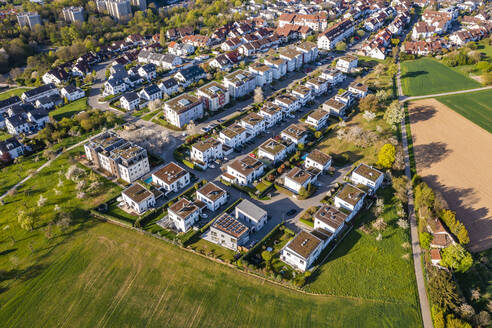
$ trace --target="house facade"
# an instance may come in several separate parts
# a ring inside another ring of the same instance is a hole
[[[164,188],[165,190],[177,192],[179,190],[183,188],[190,183],[190,176],[189,172],[184,169],[174,162],[169,163],[157,171],[152,174],[152,181],[157,185]]]

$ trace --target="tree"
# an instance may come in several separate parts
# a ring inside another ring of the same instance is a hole
[[[449,328],[472,328],[472,326],[468,323],[458,318],[455,318],[454,314],[448,314],[446,317],[446,327]]]
[[[395,195],[401,202],[406,203],[408,198],[407,197],[407,187],[408,181],[407,176],[403,175],[400,177],[393,177],[392,182],[393,187],[395,190]]]
[[[21,210],[18,214],[18,223],[20,224],[21,228],[25,230],[30,231],[33,229],[34,225],[34,217],[32,212],[30,211]]]
[[[419,234],[420,244],[423,249],[429,249],[430,247],[430,245],[433,239],[433,237],[430,233],[426,232],[423,232]]]
[[[335,47],[337,51],[345,51],[347,47],[347,44],[345,42],[341,41],[337,43]]]
[[[401,122],[404,117],[404,109],[402,105],[401,105],[399,101],[395,100],[396,101],[393,101],[385,112],[384,117],[387,123],[393,126]]]
[[[434,328],[445,328],[445,324],[444,313],[438,306],[434,305],[432,307],[432,316]]]
[[[433,303],[435,304],[444,310],[449,309],[454,309],[459,298],[456,290],[456,286],[453,281],[450,273],[446,271],[437,269],[432,269],[429,273],[430,278],[428,283],[429,295]]]
[[[385,90],[381,89],[376,92],[376,97],[379,102],[383,102],[389,99],[390,95],[391,96],[389,92]]]
[[[442,265],[455,270],[459,272],[465,272],[471,267],[473,263],[473,259],[470,253],[464,249],[462,245],[452,245],[445,248],[442,252],[442,258],[441,263]]]
[[[302,198],[306,198],[308,196],[308,192],[305,187],[301,187],[298,192],[299,196]]]
[[[482,83],[486,85],[492,85],[492,72],[486,72],[482,74],[481,79]]]
[[[272,253],[269,251],[266,250],[262,252],[261,255],[264,261],[268,263],[271,261],[272,257]]]
[[[391,144],[385,144],[381,149],[379,152],[378,157],[378,165],[379,165],[383,168],[391,168],[392,165],[395,159],[395,155],[396,151],[394,146]]]
[[[321,131],[316,131],[315,134],[314,133],[316,139],[319,139],[320,138],[322,134],[321,135]]]
[[[264,99],[263,95],[263,91],[261,87],[256,87],[254,93],[254,103],[262,103]]]
[[[441,218],[445,224],[450,230],[458,239],[461,245],[462,244],[468,244],[470,240],[468,234],[467,230],[463,224],[459,221],[456,218],[456,214],[454,211],[445,209],[447,210],[442,210]]]
[[[360,100],[359,103],[359,109],[362,111],[374,112],[378,111],[379,107],[379,102],[375,94],[370,94]]]
[[[390,64],[387,69],[387,73],[390,77],[394,77],[398,71],[398,68],[396,64]]]

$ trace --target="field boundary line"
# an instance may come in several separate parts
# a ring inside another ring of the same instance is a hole
[[[411,96],[407,97],[402,94],[404,93],[401,93],[400,98],[400,102],[404,103],[408,101],[419,100],[423,99],[440,97],[445,96],[470,93],[483,91],[487,90],[492,89],[492,86],[485,86],[485,87],[470,89],[454,91],[442,93],[426,95],[418,96]],[[400,87],[401,89],[401,84]]]

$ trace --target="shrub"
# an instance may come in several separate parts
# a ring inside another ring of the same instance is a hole
[[[420,244],[423,249],[429,249],[430,247],[430,245],[433,239],[433,237],[430,233],[424,232],[422,233],[420,233]]]

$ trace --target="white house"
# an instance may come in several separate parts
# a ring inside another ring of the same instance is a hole
[[[274,70],[269,66],[265,64],[260,63],[256,63],[250,66],[249,67],[249,71],[255,74],[256,76],[256,85],[261,87],[266,84],[271,84],[273,79],[273,74]]]
[[[120,97],[120,104],[121,108],[126,109],[124,110],[130,111],[134,109],[139,109],[140,99],[140,97],[134,92],[127,92]]]
[[[85,97],[85,93],[83,90],[72,85],[68,85],[68,86],[62,88],[61,91],[61,96],[71,102],[82,98]]]
[[[292,89],[292,94],[298,98],[302,106],[305,106],[307,102],[312,100],[313,99],[313,95],[311,91],[311,89],[306,86],[300,85],[299,85]]]
[[[157,171],[152,174],[152,181],[157,185],[163,188],[168,191],[172,191],[176,192],[184,187],[190,183],[190,173],[178,165],[174,162],[169,163]]]
[[[290,171],[285,174],[284,179],[284,186],[290,190],[298,194],[302,188],[307,189],[309,184],[317,178],[307,170],[297,167],[293,167]]]
[[[305,86],[311,89],[313,94],[316,96],[318,96],[325,93],[328,89],[328,81],[324,79],[319,77],[315,77],[308,80],[305,84]]]
[[[365,85],[359,82],[355,82],[354,80],[349,86],[348,91],[355,95],[355,96],[359,98],[363,98],[367,95],[368,91],[368,87]]]
[[[329,83],[333,85],[337,85],[345,80],[345,75],[339,70],[334,68],[330,68],[326,70],[325,70],[321,73],[320,77],[325,80]]]
[[[235,98],[244,96],[251,92],[255,89],[256,85],[256,75],[248,71],[243,70],[239,70],[224,76],[224,85],[229,91],[229,95]]]
[[[178,231],[185,232],[189,230],[199,219],[201,212],[201,208],[197,204],[193,203],[185,198],[181,198],[181,199],[168,208],[168,215],[169,219],[173,222]]]
[[[249,240],[249,231],[248,227],[237,220],[228,214],[224,213],[214,221],[210,228],[210,241],[219,245],[225,247],[234,251],[238,251],[238,247],[245,245]]]
[[[189,94],[184,94],[167,101],[164,105],[165,115],[170,124],[182,128],[184,125],[203,117],[203,104],[202,100],[196,97]]]
[[[285,140],[288,140],[296,144],[296,145],[300,144],[304,144],[307,138],[308,134],[308,133],[307,129],[303,126],[299,124],[292,124],[289,126],[281,132],[281,138]]]
[[[202,99],[205,109],[212,111],[216,111],[221,108],[229,104],[230,98],[229,94],[229,90],[217,82],[213,81],[198,89],[196,95]]]
[[[217,140],[213,138],[207,138],[209,139],[199,141],[192,145],[191,152],[191,159],[195,162],[203,166],[206,168],[208,163],[216,159],[221,158],[225,155],[223,155],[222,143]]]
[[[147,211],[149,209],[155,206],[155,197],[153,193],[138,182],[125,189],[122,193],[122,198],[127,207],[131,208],[134,212],[140,215]]]
[[[244,198],[235,208],[235,218],[245,223],[249,227],[251,232],[255,232],[260,230],[265,225],[268,216],[266,211],[254,204],[250,201]]]
[[[342,230],[348,217],[349,216],[338,209],[332,206],[326,205],[322,205],[319,209],[313,216],[314,224],[314,229],[322,229],[330,232],[335,236]]]
[[[258,159],[266,158],[270,160],[275,163],[282,160],[286,158],[287,154],[293,150],[293,147],[290,146],[288,147],[280,142],[271,138],[262,143],[258,148]],[[294,146],[294,144],[291,145]]]
[[[162,92],[160,88],[156,85],[152,84],[144,88],[138,93],[139,97],[146,100],[147,101],[152,101],[160,99],[162,99]]]
[[[308,63],[314,61],[318,56],[318,48],[316,44],[311,42],[306,41],[296,45],[296,50],[302,53],[303,55],[303,63]]]
[[[301,103],[299,99],[295,96],[291,94],[283,94],[279,96],[277,96],[274,100],[274,104],[276,104],[282,107],[283,108],[284,116],[295,111],[299,110],[301,107]]]
[[[322,109],[332,115],[344,118],[346,114],[345,112],[348,106],[344,103],[335,99],[335,97],[333,97],[324,102],[322,108]]]
[[[269,56],[271,57],[266,57],[264,60],[264,64],[270,66],[273,70],[272,78],[277,80],[284,76],[287,72],[287,62],[285,59],[273,57],[274,56]]]
[[[282,120],[283,112],[282,108],[278,105],[272,104],[274,103],[268,103],[270,104],[265,104],[258,112],[259,115],[263,117],[266,121],[266,127],[269,128],[271,127]]]
[[[318,130],[324,127],[328,121],[329,117],[329,112],[326,111],[321,109],[317,109],[308,115],[305,121],[305,123],[311,126],[315,129]]]
[[[318,230],[314,230],[313,232],[309,232],[301,230],[294,238],[285,245],[281,252],[281,256],[280,257],[282,261],[290,265],[295,269],[302,271],[308,270],[326,246],[326,240],[330,237],[328,232],[324,233]]]
[[[318,37],[318,48],[321,49],[331,50],[335,47],[337,43],[342,41],[346,38],[353,34],[355,29],[355,23],[349,19],[345,19],[338,23],[321,33]]]
[[[12,137],[5,140],[1,141],[0,142],[0,159],[4,161],[7,161],[12,160],[20,156],[24,155],[25,151],[29,148],[25,146],[19,142],[16,138]]]
[[[34,102],[38,99],[54,95],[59,95],[59,91],[53,83],[49,83],[51,84],[46,84],[36,88],[28,90],[23,93],[22,92],[21,99],[26,103],[30,102]]]
[[[315,149],[309,153],[305,160],[304,164],[305,168],[308,168],[313,167],[321,171],[327,171],[331,166],[332,162],[332,158],[328,155],[317,149]]]
[[[159,82],[158,86],[164,94],[166,94],[170,96],[178,92],[179,88],[178,82],[174,79],[174,78],[170,77]]]
[[[384,179],[384,174],[380,171],[372,167],[362,163],[352,172],[351,177],[352,182],[357,185],[360,184],[370,188],[372,194],[381,186]]]
[[[349,73],[358,66],[358,58],[354,56],[350,55],[346,55],[338,59],[336,66],[337,69],[344,73]]]
[[[241,119],[240,124],[246,129],[248,133],[251,137],[255,137],[256,136],[262,132],[265,131],[266,124],[266,120],[261,116],[256,113],[252,112],[245,117]]]
[[[119,93],[125,92],[127,89],[127,84],[121,79],[110,79],[104,83],[104,95],[115,95]]]
[[[283,49],[279,51],[279,58],[282,59],[286,60],[287,64],[287,71],[289,72],[293,71],[297,69],[300,69],[303,64],[303,53],[291,48],[283,48]]]
[[[226,191],[219,187],[215,183],[209,182],[199,189],[196,194],[198,200],[204,202],[210,211],[214,211],[218,209],[222,205],[226,204],[228,196]]]
[[[242,145],[246,140],[247,133],[245,128],[240,125],[236,123],[220,131],[218,139],[221,143],[229,147],[234,148]]]
[[[354,186],[348,183],[342,187],[342,189],[334,196],[334,205],[338,208],[342,208],[347,210],[351,212],[348,217],[347,221],[351,220],[357,213],[361,208],[363,204],[363,201],[365,197],[365,192]]]
[[[145,64],[138,69],[138,72],[139,76],[149,81],[156,78],[156,74],[157,74],[156,70],[156,66],[153,64]]]
[[[264,171],[264,167],[263,163],[249,156],[246,156],[241,159],[237,159],[227,166],[226,172],[222,176],[223,179],[231,183],[236,183],[242,185],[246,185],[251,183],[262,175]]]

